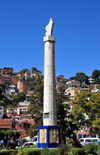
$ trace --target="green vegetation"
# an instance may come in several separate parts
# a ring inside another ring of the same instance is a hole
[[[26,99],[26,95],[24,93],[20,93],[17,95],[12,95],[13,103],[17,103],[16,104],[25,100]]]
[[[34,67],[31,68],[32,73],[36,74],[34,73],[38,74],[41,74],[41,71]]]
[[[21,72],[26,73],[24,72],[29,71],[29,69],[25,68],[22,70],[18,72]]]
[[[0,155],[18,155],[18,151],[16,150],[8,150],[4,151],[0,151]]]
[[[19,138],[21,134],[20,132],[16,132],[16,136],[14,132],[14,131],[1,130],[0,131],[0,140],[6,138],[10,137],[11,136],[15,135],[16,138]]]
[[[82,128],[80,127],[85,126],[89,127],[90,135],[93,131],[97,131],[95,132],[100,133],[100,93],[83,92],[82,92],[78,94],[77,94],[74,100],[73,101],[73,109],[71,113],[73,116],[73,120],[72,118],[73,124],[75,121],[75,125],[76,124],[78,128]]]
[[[99,84],[100,82],[99,78],[100,74],[100,71],[98,70],[94,70],[92,73],[92,78],[94,79],[94,83],[95,83]]]
[[[3,87],[0,86],[0,106],[4,106],[5,107],[11,103],[11,101],[7,99],[3,94],[2,96],[3,91]]]
[[[81,82],[79,83],[82,83],[89,84],[88,77],[84,72],[77,72],[75,76],[76,77],[70,77],[71,80],[76,80]]]
[[[100,146],[97,145],[92,143],[93,144],[87,144],[82,148],[73,148],[72,146],[64,144],[61,144],[58,148],[50,149],[45,149],[47,148],[41,149],[36,149],[24,148],[16,150],[0,151],[0,155],[15,155],[13,154],[18,155],[70,155],[68,154],[73,155],[100,155],[99,152],[99,148]]]
[[[33,125],[31,125],[30,130],[31,135],[34,136],[36,135],[38,130],[37,131],[37,127],[42,125],[43,123],[43,79],[42,81],[41,76],[38,76],[38,78],[36,78],[36,83],[37,83],[34,87],[34,91],[30,99],[31,103],[30,101],[29,112],[28,110],[29,114],[31,111],[31,115],[33,119],[34,117],[35,124]]]

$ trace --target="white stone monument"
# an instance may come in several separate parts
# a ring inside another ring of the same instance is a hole
[[[48,25],[46,27],[46,35],[43,40],[45,45],[44,52],[45,50],[44,63],[44,96],[43,113],[43,126],[38,126],[38,148],[43,148],[45,144],[46,148],[54,148],[58,147],[59,144],[61,144],[61,127],[59,126],[57,126],[57,116],[56,99],[56,93],[55,76],[55,38],[56,37],[52,36],[53,26],[54,23],[52,18],[51,18]]]
[[[44,52],[45,50],[44,61],[44,102],[43,107],[44,105],[43,110],[43,126],[47,125],[51,126],[49,125],[57,125],[57,118],[56,101],[56,93],[55,76],[55,38],[56,37],[52,36],[53,26],[54,23],[52,18],[51,18],[48,25],[46,27],[46,36],[44,38],[45,49]]]

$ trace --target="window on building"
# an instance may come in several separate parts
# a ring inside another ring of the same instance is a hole
[[[86,138],[86,134],[83,134],[83,138]]]
[[[28,130],[27,131],[26,129],[25,134],[28,134]]]
[[[95,138],[96,138],[96,134],[92,134],[92,137]]]
[[[19,130],[21,127],[21,125],[19,125]]]
[[[78,139],[82,138],[82,134],[78,134]]]

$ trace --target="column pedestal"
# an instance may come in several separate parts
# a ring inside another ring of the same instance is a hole
[[[59,126],[38,126],[38,148],[44,148],[42,147],[46,146],[46,148],[55,148],[59,146],[60,143],[61,145],[61,138],[62,140],[61,135],[61,127]]]

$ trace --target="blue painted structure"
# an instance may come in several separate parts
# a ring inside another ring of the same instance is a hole
[[[54,148],[58,147],[59,144],[61,144],[61,140],[62,142],[61,137],[61,126],[38,126],[38,148],[43,148],[44,147],[42,142],[41,144],[40,141],[40,129],[45,129],[48,131],[46,132],[47,134],[46,136],[47,138],[46,137],[47,141],[44,145],[47,147],[45,148]],[[59,131],[59,143],[51,143],[49,141],[49,130],[52,129],[58,129]]]

